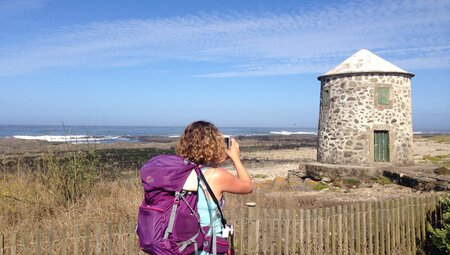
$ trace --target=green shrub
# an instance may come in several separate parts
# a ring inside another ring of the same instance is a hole
[[[392,182],[388,177],[382,176],[376,176],[378,177],[373,177],[372,180],[376,183],[383,185],[392,184]]]
[[[50,153],[43,158],[43,170],[41,173],[44,185],[48,188],[50,193],[54,195],[56,199],[59,203],[69,205],[74,203],[84,196],[88,195],[91,191],[95,182],[100,176],[100,163],[98,155],[92,150],[86,151],[74,151],[58,153]]]
[[[441,204],[443,212],[442,226],[438,227],[434,227],[430,224],[428,224],[428,230],[430,245],[430,249],[434,252],[431,254],[450,254],[450,196],[449,196],[442,200],[442,204]]]
[[[325,189],[330,187],[326,184],[321,182],[319,182],[312,188],[316,191],[319,191]]]

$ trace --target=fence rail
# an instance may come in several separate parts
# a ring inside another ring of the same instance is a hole
[[[416,254],[417,245],[426,239],[426,224],[441,225],[442,213],[439,201],[440,195],[429,195],[427,196],[334,206],[325,208],[289,210],[285,209],[261,208],[254,206],[242,207],[238,209],[230,208],[226,211],[229,221],[234,223],[235,231],[234,239],[236,254],[297,254],[301,255],[322,254],[372,254],[376,255],[387,254]],[[115,224],[109,223],[103,224],[98,223],[82,226],[74,226],[70,231],[66,228],[57,229],[53,226],[46,230],[38,228],[28,233],[18,233],[0,234],[0,255],[9,254],[64,254],[139,254],[135,232],[135,222],[127,222]]]

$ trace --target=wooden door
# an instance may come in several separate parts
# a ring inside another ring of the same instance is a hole
[[[374,131],[374,158],[375,162],[389,162],[389,135],[388,131]]]

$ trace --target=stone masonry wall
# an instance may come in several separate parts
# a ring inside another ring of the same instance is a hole
[[[413,164],[412,147],[411,87],[411,80],[407,75],[391,74],[353,74],[327,77],[323,77],[321,81],[321,101],[318,138],[318,161],[322,163],[341,164],[351,164],[366,165],[374,163],[374,130],[389,130],[389,140],[390,162],[396,165],[408,165]],[[378,105],[376,101],[377,87],[386,87],[390,89],[388,105]]]

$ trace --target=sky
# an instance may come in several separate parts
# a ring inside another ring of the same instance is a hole
[[[450,129],[450,4],[449,0],[425,1],[346,1],[186,0],[73,1],[57,0],[0,0],[0,124],[59,125],[109,125],[182,126],[199,119],[209,120],[220,126],[261,127],[318,127],[320,84],[317,78],[359,50],[365,48],[403,69],[415,74],[412,83],[413,126],[415,130]]]

